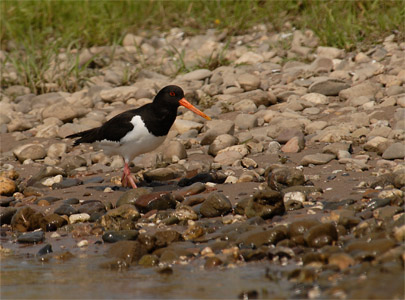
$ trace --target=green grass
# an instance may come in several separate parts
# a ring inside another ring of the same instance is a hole
[[[58,49],[79,49],[96,45],[109,45],[120,44],[126,33],[166,31],[173,27],[180,27],[188,34],[196,34],[210,28],[227,29],[230,34],[247,32],[253,25],[263,23],[272,24],[276,30],[283,30],[283,25],[287,22],[300,29],[312,29],[320,39],[320,44],[353,50],[361,45],[378,42],[393,31],[405,32],[405,0],[392,1],[386,0],[333,1],[299,0],[268,1],[262,0],[240,1],[241,0],[216,1],[158,1],[148,0],[140,1],[130,0],[118,1],[86,0],[82,1],[54,0],[19,1],[13,0],[0,0],[0,12],[1,26],[0,30],[1,48],[9,54],[8,60],[17,68],[21,78],[19,83],[29,86],[35,92],[43,92],[44,70],[53,58]],[[83,67],[74,64],[66,70],[60,81],[64,90],[76,90],[88,76]],[[222,63],[217,57],[209,61],[200,63],[209,65],[213,68]],[[1,86],[5,87],[8,83],[3,81]]]

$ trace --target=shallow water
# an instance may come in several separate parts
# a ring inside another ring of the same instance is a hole
[[[66,298],[71,299],[86,299],[90,298],[105,299],[118,298],[122,299],[137,298],[170,298],[181,299],[188,298],[223,299],[236,298],[244,291],[256,290],[262,298],[270,298],[275,295],[279,296],[291,294],[286,292],[291,286],[287,281],[279,282],[273,282],[266,278],[266,268],[272,268],[270,262],[240,266],[236,268],[228,268],[212,270],[204,270],[200,264],[173,265],[173,274],[167,275],[157,273],[156,268],[148,268],[137,266],[132,266],[128,269],[123,271],[109,270],[99,267],[101,263],[106,261],[105,257],[101,256],[74,258],[64,262],[58,261],[41,262],[37,257],[4,257],[1,262],[1,299],[17,298],[46,299]]]

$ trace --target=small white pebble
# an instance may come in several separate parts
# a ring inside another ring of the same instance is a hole
[[[88,246],[89,242],[86,240],[81,240],[81,241],[77,243],[77,246],[81,248],[81,247],[85,247]]]
[[[215,187],[216,185],[217,184],[210,182],[208,182],[204,184],[208,187]]]
[[[59,233],[55,232],[53,232],[50,237],[53,238],[60,238],[61,236]]]
[[[107,187],[102,191],[105,193],[111,193],[114,191],[110,188],[112,187]]]
[[[77,214],[74,214],[70,216],[69,217],[69,222],[72,224],[80,222],[85,222],[89,220],[90,219],[90,215],[86,213],[81,213]]]

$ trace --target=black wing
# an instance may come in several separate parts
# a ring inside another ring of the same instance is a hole
[[[130,121],[136,114],[137,109],[133,109],[122,113],[112,118],[100,127],[95,128],[67,136],[67,138],[72,138],[81,137],[73,143],[77,145],[81,143],[92,143],[98,141],[106,140],[111,141],[118,142],[130,131],[134,128],[133,124]]]

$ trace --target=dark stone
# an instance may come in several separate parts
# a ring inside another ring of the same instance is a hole
[[[77,156],[68,156],[63,159],[59,164],[58,167],[64,170],[68,173],[72,171],[77,168],[88,165],[87,164],[87,162],[85,158],[75,155]]]
[[[367,203],[367,207],[372,210],[374,210],[378,208],[384,207],[385,206],[390,205],[391,200],[388,198],[384,199],[378,198],[373,198]]]
[[[29,207],[22,207],[16,212],[12,218],[11,223],[12,228],[18,231],[23,232],[39,229],[46,230],[46,222],[43,215],[39,212],[36,211]]]
[[[304,238],[309,247],[320,248],[326,245],[330,245],[338,239],[338,234],[336,228],[333,224],[328,223],[326,224],[320,224],[312,227],[305,233]]]
[[[294,200],[290,200],[285,203],[285,207],[287,211],[292,211],[296,210],[301,209],[304,207],[302,203],[302,202]]]
[[[42,256],[53,252],[51,244],[48,244],[46,245],[39,250],[37,254],[38,256]]]
[[[155,238],[155,246],[159,248],[165,247],[171,244],[171,243],[176,242],[182,240],[182,238],[181,234],[176,231],[172,230],[167,230],[163,231],[160,231],[156,232],[154,236]]]
[[[110,210],[99,219],[100,224],[108,230],[120,231],[121,230],[130,230],[135,229],[135,221],[139,220],[140,215],[139,211],[132,205],[126,204],[111,210]]]
[[[45,237],[45,235],[43,231],[32,231],[34,232],[30,232],[24,233],[17,238],[17,242],[20,243],[38,243],[43,241]]]
[[[243,234],[238,238],[236,242],[239,247],[247,246],[254,249],[264,245],[276,244],[280,241],[286,238],[287,228],[284,226],[284,230],[280,228],[274,228],[269,230],[256,232],[247,232]]]
[[[62,204],[62,205],[55,209],[54,213],[60,215],[65,215],[69,216],[73,214],[77,214],[78,213],[77,209],[76,209],[72,206],[68,204]]]
[[[320,222],[314,219],[307,219],[303,220],[295,221],[288,226],[288,235],[290,238],[303,235],[312,227],[320,224]]]
[[[178,195],[185,197],[202,193],[203,192],[207,189],[206,188],[205,184],[200,182],[196,182],[175,192],[176,197]]]
[[[138,262],[139,265],[146,267],[150,267],[158,265],[159,261],[159,259],[156,255],[150,254],[146,254],[145,256],[144,254]]]
[[[165,193],[158,192],[154,192],[156,193],[152,193],[141,196],[135,201],[135,205],[140,211],[144,213],[155,209],[158,210],[174,209],[176,207],[176,203],[175,196],[171,193],[163,192]]]
[[[187,197],[182,203],[184,205],[190,206],[194,206],[200,204],[206,200],[207,194],[198,194],[200,195],[195,195]]]
[[[17,211],[17,209],[13,207],[0,207],[0,226],[4,224],[10,224],[12,218]]]
[[[232,210],[232,205],[229,199],[224,195],[217,192],[212,192],[202,204],[200,208],[200,213],[205,217],[216,217],[224,215],[228,213]]]
[[[97,201],[93,201],[85,203],[84,203],[78,208],[78,212],[81,213],[86,213],[90,215],[91,215],[94,213],[100,212],[104,214],[106,211],[105,205],[100,201],[96,200]]]
[[[9,206],[11,202],[15,200],[14,197],[1,197],[0,200],[0,207],[7,207]]]
[[[143,245],[138,241],[119,241],[117,242],[112,244],[108,250],[106,254],[107,257],[112,257],[121,259],[128,263],[130,263],[138,261],[143,255],[147,254],[147,251],[144,245]]]
[[[195,176],[191,178],[182,178],[178,183],[179,187],[183,187],[191,185],[195,183],[203,183],[210,182],[217,183],[221,184],[225,182],[226,178],[226,175],[221,172],[211,173],[213,172],[209,173],[200,173]]]
[[[48,215],[44,217],[46,224],[46,231],[55,231],[59,228],[67,224],[68,223],[66,219],[62,218],[60,215],[53,213],[55,214]]]
[[[100,183],[104,182],[104,178],[99,176],[97,177],[95,177],[84,180],[83,183],[84,185],[94,183]]]
[[[299,186],[305,184],[305,178],[303,173],[301,170],[293,168],[279,168],[272,171],[268,178],[268,183],[269,187],[275,190],[280,191],[288,187],[295,186]]]
[[[79,179],[75,178],[64,178],[62,182],[58,183],[54,183],[52,186],[52,189],[63,189],[72,187],[80,185],[84,184],[83,183],[83,181]]]
[[[69,204],[73,205],[78,204],[80,203],[79,199],[75,198],[68,198],[70,199],[66,199],[66,200],[62,202],[65,204]]]
[[[58,197],[54,197],[48,196],[49,197],[44,197],[37,200],[36,203],[36,204],[41,200],[45,200],[51,204],[53,204],[53,203],[58,201],[62,199]]]
[[[140,196],[145,195],[151,193],[152,189],[148,188],[145,188],[141,187],[143,188],[132,189],[127,191],[122,195],[121,195],[116,204],[116,207],[118,207],[125,204],[130,204],[135,205],[135,203]]]
[[[253,217],[258,216],[264,219],[269,219],[277,215],[282,215],[285,213],[285,209],[283,200],[282,196],[279,192],[269,189],[265,189],[267,190],[256,191],[253,196],[249,200],[245,210],[245,213],[248,218],[252,218]]]
[[[124,230],[120,231],[111,231],[105,232],[102,236],[103,241],[107,243],[114,243],[123,240],[136,240],[139,234],[139,232],[135,230]]]
[[[208,257],[205,262],[204,267],[206,269],[213,269],[220,265],[224,264],[223,263],[218,257],[214,256],[212,257]]]
[[[249,290],[247,291],[243,291],[238,295],[238,299],[244,299],[242,300],[249,299],[258,299],[259,297],[259,293],[255,290]]]

